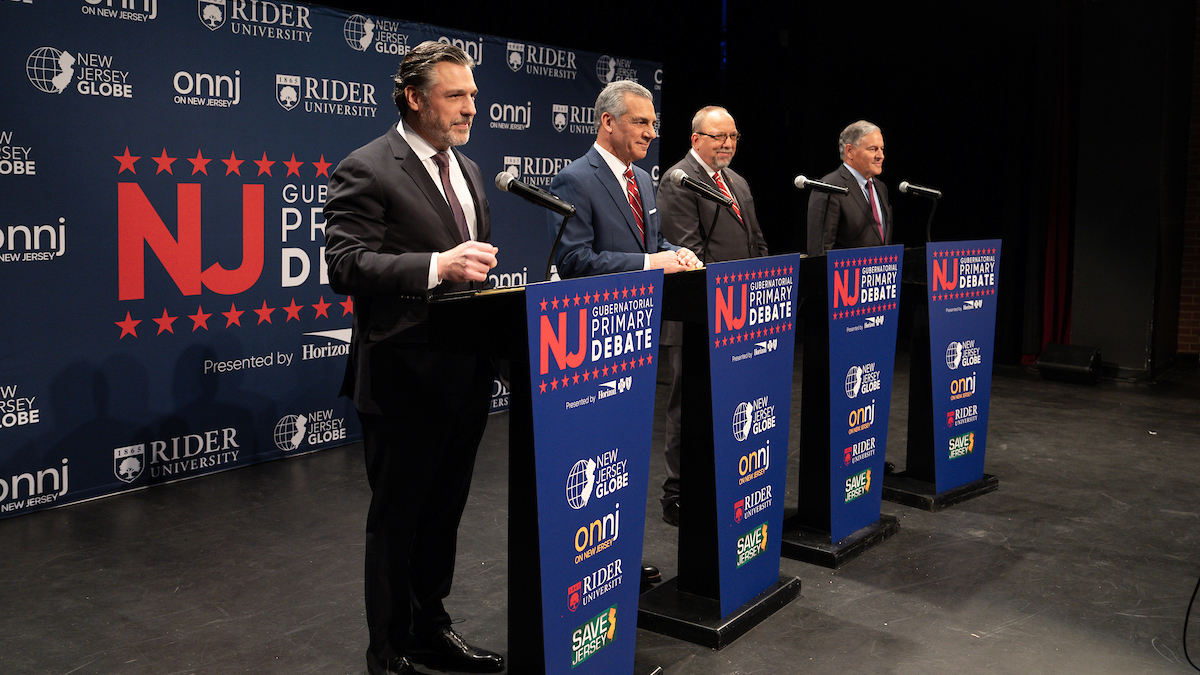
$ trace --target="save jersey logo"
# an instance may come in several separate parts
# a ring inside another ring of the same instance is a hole
[[[613,605],[574,630],[572,634],[572,669],[587,660],[591,656],[614,641],[615,636],[617,613],[617,606]]]

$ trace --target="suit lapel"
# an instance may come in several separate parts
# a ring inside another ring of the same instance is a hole
[[[635,221],[630,203],[624,189],[602,156],[593,148],[589,153],[589,159],[595,169],[595,175],[612,198],[616,209],[622,216],[633,238],[639,242],[639,246],[645,251],[646,247]],[[642,185],[638,182],[639,194],[644,194]],[[646,214],[643,212],[643,219],[646,220]],[[635,182],[637,176],[635,171]],[[645,204],[643,200],[643,209]]]
[[[457,157],[459,166],[466,180],[475,209],[477,229],[476,236],[477,240],[487,242],[490,237],[490,225],[484,215],[482,203],[483,186],[480,179],[476,181],[476,176],[468,169],[465,156],[455,148],[453,151]]]
[[[843,165],[839,170],[843,175],[849,188],[852,198],[859,207],[862,213],[866,227],[871,231],[876,239],[880,238],[879,228],[863,190],[859,185],[855,176]],[[881,239],[879,243],[881,246],[884,242]],[[881,205],[881,213],[884,211]]]
[[[402,169],[411,179],[439,216],[447,235],[455,242],[462,243],[462,238],[449,205],[423,164],[393,126],[388,134],[392,139],[393,148],[396,159],[400,161]]]

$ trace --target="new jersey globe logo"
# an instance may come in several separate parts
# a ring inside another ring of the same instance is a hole
[[[31,83],[41,91],[47,93],[59,94],[65,90],[74,75],[74,66],[76,62],[76,58],[68,52],[51,47],[40,47],[29,55],[26,65],[27,75]]]
[[[357,51],[366,51],[374,38],[375,32],[375,23],[373,19],[355,13],[346,20],[343,31],[347,44]]]
[[[733,434],[736,440],[740,442],[745,440],[749,435],[752,425],[752,405],[748,402],[742,402],[737,407],[734,414],[732,428]]]
[[[616,75],[617,63],[615,58],[608,56],[601,56],[598,60],[596,66],[596,74],[600,81],[606,84],[612,82]]]
[[[960,366],[962,358],[962,344],[958,342],[950,342],[947,347],[945,354],[945,362],[948,368],[952,370],[956,370]]]
[[[844,384],[847,397],[851,399],[856,398],[861,389],[862,379],[862,368],[858,366],[852,366],[848,371],[846,375]]]
[[[594,459],[578,460],[569,471],[566,487],[566,498],[572,509],[578,510],[586,506],[590,499],[595,482],[596,463]]]
[[[306,433],[308,418],[304,415],[287,415],[276,424],[273,434],[276,446],[282,451],[287,452],[297,449],[300,445]]]

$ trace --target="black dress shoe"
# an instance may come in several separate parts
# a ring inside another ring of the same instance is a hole
[[[895,473],[896,468],[895,464],[891,462],[885,461],[884,468],[885,475],[891,475]]]
[[[367,669],[368,675],[420,675],[406,658],[402,657],[384,664],[368,656],[367,662],[368,666]]]
[[[411,637],[406,656],[412,661],[435,669],[466,672],[498,672],[504,669],[504,659],[500,654],[469,645],[459,634],[449,626],[429,635]]]
[[[678,499],[673,499],[668,501],[664,502],[663,506],[662,515],[664,522],[675,527],[679,526],[680,503]]]
[[[661,581],[661,574],[659,569],[652,565],[647,565],[643,564],[641,568],[641,580],[643,584],[653,584]]]

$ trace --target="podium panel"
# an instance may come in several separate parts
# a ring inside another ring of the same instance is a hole
[[[653,270],[529,285],[525,290],[536,490],[536,513],[540,559],[542,637],[545,673],[633,673],[642,550],[652,433],[663,273]],[[510,518],[531,517],[535,514],[510,513]]]
[[[983,474],[991,386],[1001,241],[995,240],[928,243],[925,250],[926,274],[924,291],[925,311],[918,309],[914,320],[907,470],[885,479],[885,499],[933,510],[996,489],[997,479]]]
[[[902,246],[887,246],[830,251],[826,256],[805,259],[805,340],[799,502],[796,516],[788,521],[784,555],[834,567],[845,559],[838,551],[852,537],[878,544],[880,527],[894,533],[895,520],[881,518],[882,486],[899,311]]]

